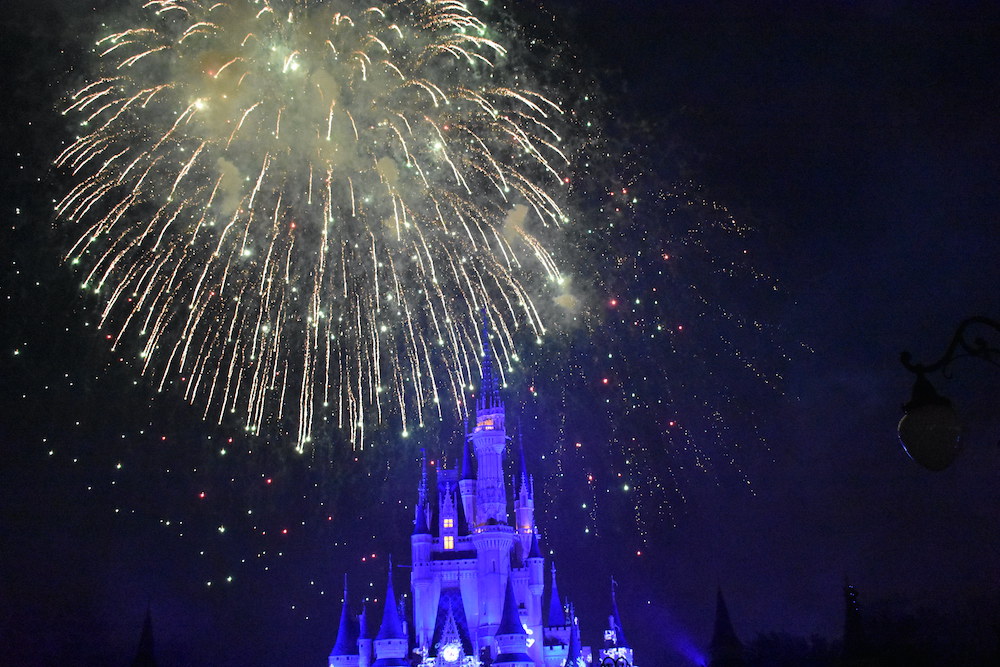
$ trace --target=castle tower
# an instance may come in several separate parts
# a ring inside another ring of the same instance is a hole
[[[477,484],[473,470],[473,457],[471,443],[471,439],[466,437],[463,443],[462,465],[459,482],[458,481],[465,516],[472,522],[475,522],[476,516],[476,508]]]
[[[375,659],[371,667],[408,667],[410,664],[406,657],[408,649],[408,641],[401,622],[394,592],[392,579],[393,571],[392,563],[390,557],[386,596],[382,622],[379,631],[374,640],[374,649]]]
[[[344,575],[344,590],[341,615],[336,640],[328,659],[328,667],[358,667],[359,661],[359,629],[355,620],[350,616],[348,598],[347,575]]]
[[[367,621],[367,607],[363,605],[362,612],[358,617],[359,629],[359,637],[358,641],[359,657],[358,667],[371,667],[373,659],[373,642]]]
[[[551,565],[551,588],[548,609],[543,630],[543,642],[542,653],[545,667],[562,667],[566,659],[571,632],[570,623],[560,597],[556,580],[556,569],[554,561]]]
[[[131,664],[134,667],[156,667],[156,662],[154,654],[153,633],[150,607],[147,606],[146,614],[144,620],[136,655]]]
[[[611,612],[608,618],[608,627],[604,632],[604,645],[600,652],[600,658],[609,657],[613,659],[626,658],[628,665],[634,665],[633,652],[626,638],[621,621],[616,599],[616,592],[617,584],[612,577],[611,584]]]
[[[438,524],[437,528],[443,550],[455,552],[456,548],[456,542],[459,530],[459,516],[461,504],[456,498],[456,488],[455,472],[443,469],[438,471],[439,496]]]
[[[476,506],[477,511],[474,521],[477,526],[508,523],[506,494],[502,461],[507,442],[505,426],[505,408],[500,395],[499,379],[494,373],[488,326],[488,322],[484,311],[482,337],[483,350],[482,365],[482,383],[476,403],[477,408],[475,425],[469,437],[472,442],[477,463]]]
[[[533,532],[525,564],[528,576],[525,600],[525,606],[527,610],[526,621],[529,632],[529,653],[538,665],[543,664],[543,640],[544,634],[543,623],[542,604],[544,585],[544,558],[541,553],[537,534]]]
[[[508,525],[507,504],[503,469],[503,455],[506,448],[505,407],[500,395],[498,378],[494,374],[487,319],[484,311],[483,332],[482,386],[477,402],[475,427],[469,437],[474,448],[477,465],[476,500],[476,512],[471,540],[477,554],[476,564],[479,595],[478,606],[478,643],[480,647],[491,646],[502,615],[505,589],[510,572],[510,555],[516,536],[514,528]]]
[[[421,456],[421,480],[418,490],[418,498],[415,510],[414,530],[411,536],[411,588],[413,595],[414,627],[415,639],[418,646],[425,647],[429,646],[433,629],[435,604],[437,593],[433,571],[432,558],[433,539],[430,529],[429,514],[430,516],[427,483],[427,465],[426,456],[422,449]]]
[[[717,593],[717,606],[713,634],[709,648],[710,659],[709,667],[745,667],[745,662],[743,652],[743,647],[734,630],[721,589]]]
[[[493,663],[494,667],[535,667],[535,662],[528,654],[528,637],[520,617],[512,580],[508,579],[505,591],[502,619],[495,635],[497,655]]]
[[[516,491],[514,502],[516,529],[521,545],[521,553],[525,554],[529,551],[532,538],[535,532],[533,479],[528,475],[524,449],[522,442],[519,447],[520,453],[520,471],[514,487]]]
[[[562,663],[564,667],[586,667],[587,662],[583,657],[579,628],[573,608],[570,608],[571,624],[569,642],[565,661]]]

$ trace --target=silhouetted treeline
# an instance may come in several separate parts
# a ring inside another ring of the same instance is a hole
[[[844,661],[841,642],[817,636],[806,638],[775,632],[759,634],[745,644],[747,667],[951,667],[1000,667],[1000,593],[981,597],[955,610],[941,610],[930,608],[913,608],[901,601],[883,602],[864,615],[864,626],[869,655],[852,661]]]

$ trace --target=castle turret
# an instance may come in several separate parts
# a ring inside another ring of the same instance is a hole
[[[385,604],[382,621],[379,631],[374,640],[374,647],[375,659],[371,667],[408,667],[410,663],[406,658],[408,647],[407,638],[400,619],[393,587],[393,568],[390,558]]]
[[[357,667],[359,663],[359,629],[356,622],[351,616],[349,610],[347,580],[346,573],[344,579],[344,592],[340,620],[335,643],[328,658],[328,667]]]
[[[565,663],[571,632],[570,623],[560,597],[556,580],[556,568],[553,562],[551,568],[551,589],[547,613],[544,621],[542,654],[545,667],[562,667]]]
[[[144,620],[136,655],[131,664],[134,667],[156,667],[156,662],[154,654],[153,633],[150,607],[147,606],[146,614]]]
[[[516,538],[515,529],[508,525],[507,503],[502,460],[507,441],[505,426],[505,408],[500,396],[499,383],[494,375],[486,315],[484,311],[483,334],[482,387],[477,401],[476,424],[470,436],[477,460],[476,517],[471,539],[477,555],[476,563],[479,594],[478,635],[480,646],[489,646],[500,622],[504,598],[504,590],[510,571],[510,554]]]
[[[453,552],[456,548],[456,541],[459,531],[459,504],[456,500],[454,471],[441,469],[438,473],[438,493],[439,497],[438,518],[438,532],[443,550]]]
[[[371,667],[374,658],[373,643],[367,619],[367,607],[363,605],[362,612],[358,617],[359,626],[358,639],[359,658],[358,667]]]
[[[502,459],[507,443],[505,424],[505,408],[501,398],[499,380],[494,373],[487,320],[484,311],[483,318],[483,353],[481,365],[482,381],[477,401],[476,420],[473,430],[469,437],[472,441],[477,462],[476,505],[476,525],[508,524],[506,495]]]
[[[529,631],[529,653],[535,660],[537,664],[543,664],[543,652],[544,622],[543,611],[544,571],[544,560],[539,545],[537,533],[533,533],[525,563],[527,574],[527,589],[525,599],[525,606],[527,610],[526,620]]]
[[[563,663],[564,667],[585,667],[589,663],[584,659],[580,636],[579,627],[572,606],[570,610],[571,624],[569,642],[566,657]]]
[[[709,667],[745,667],[745,662],[743,652],[743,647],[734,630],[722,592],[720,587],[717,593],[717,606],[713,634],[709,648],[710,659]]]
[[[527,553],[530,548],[531,539],[535,532],[533,480],[528,475],[525,454],[522,443],[519,448],[520,452],[520,469],[519,478],[515,483],[515,489],[516,493],[514,501],[516,528],[520,540],[523,553]]]
[[[528,654],[528,636],[521,620],[512,580],[508,579],[505,591],[503,611],[500,624],[496,631],[495,640],[497,648],[497,655],[493,663],[494,667],[535,667],[534,661]]]
[[[547,616],[546,621],[546,627],[563,627],[568,626],[566,613],[559,596],[556,577],[556,567],[554,561],[551,565],[551,590]]]
[[[414,532],[411,536],[411,561],[413,565],[411,572],[411,589],[413,593],[414,625],[415,638],[417,645],[424,648],[428,647],[432,633],[436,592],[432,562],[432,549],[433,539],[429,526],[428,510],[427,469],[426,454],[421,450],[421,478],[415,512]]]
[[[622,624],[616,598],[616,590],[617,584],[612,577],[611,584],[611,612],[608,618],[608,627],[604,632],[604,645],[600,652],[600,658],[608,657],[613,659],[624,658],[629,665],[634,665],[633,652],[626,638]]]
[[[476,508],[477,484],[473,470],[471,438],[466,437],[463,443],[462,464],[459,481],[458,483],[465,517],[471,522],[474,522],[476,518]]]

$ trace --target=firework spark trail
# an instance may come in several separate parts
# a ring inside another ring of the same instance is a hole
[[[557,103],[520,85],[505,47],[467,5],[453,0],[357,2],[151,0],[142,5],[138,25],[111,33],[96,43],[94,74],[66,105],[84,132],[55,161],[78,180],[56,207],[58,217],[86,228],[66,258],[85,267],[84,287],[102,295],[102,323],[115,329],[114,345],[138,336],[143,372],[157,375],[160,388],[181,380],[187,401],[203,402],[206,416],[242,415],[248,431],[258,433],[265,423],[290,420],[300,450],[309,442],[317,421],[331,415],[357,445],[364,437],[367,420],[382,418],[389,404],[405,426],[439,410],[442,397],[457,403],[476,368],[478,310],[485,308],[495,328],[500,355],[515,358],[512,337],[523,327],[540,337],[545,327],[532,298],[562,280],[558,265],[542,234],[566,221],[561,199],[568,159],[562,136],[565,119]]]

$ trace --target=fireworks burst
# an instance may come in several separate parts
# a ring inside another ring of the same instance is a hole
[[[404,428],[459,397],[478,374],[478,312],[485,309],[497,335],[497,353],[506,361],[516,360],[512,338],[520,327],[540,337],[545,327],[533,299],[563,279],[544,235],[567,220],[561,198],[569,158],[562,139],[564,114],[553,100],[526,88],[499,39],[465,4],[452,0],[404,0],[376,3],[335,2],[152,0],[142,5],[139,22],[97,41],[95,74],[70,99],[67,112],[80,119],[81,134],[55,161],[78,180],[57,206],[58,217],[86,228],[66,258],[83,267],[85,288],[100,295],[103,319],[116,346],[138,337],[141,371],[154,377],[160,388],[179,380],[186,400],[204,406],[206,419],[241,414],[250,433],[270,422],[290,422],[300,449],[309,441],[318,419],[334,418],[355,443],[364,441],[366,421],[398,411]]]

